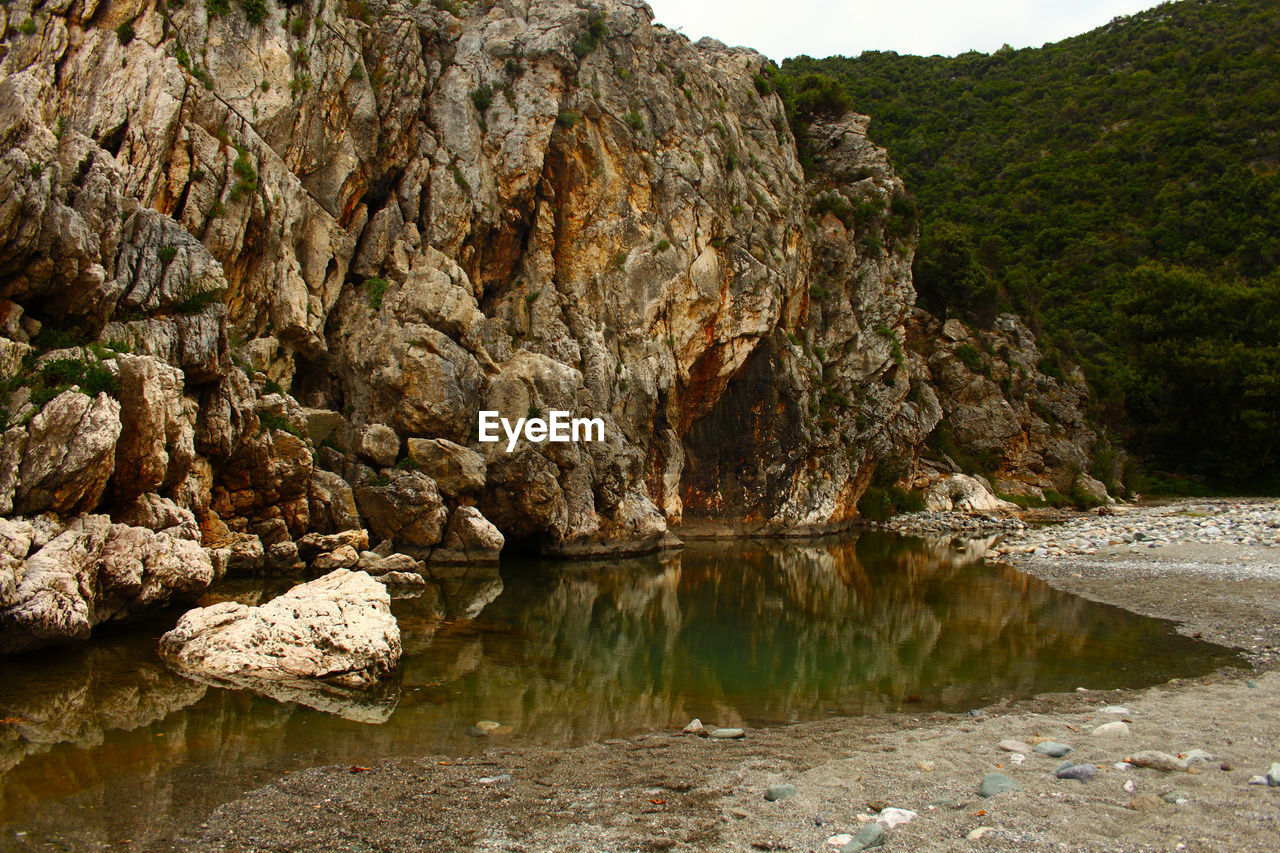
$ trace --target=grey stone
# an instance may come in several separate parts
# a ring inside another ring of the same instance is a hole
[[[713,729],[710,733],[710,737],[718,739],[739,739],[745,737],[745,731],[740,728],[730,728],[719,728]]]
[[[980,797],[989,798],[1008,791],[1020,791],[1021,787],[1009,776],[999,773],[991,773],[984,776],[978,791]]]
[[[790,783],[780,783],[769,786],[764,795],[765,800],[772,802],[788,798],[797,795],[797,789],[795,785]]]
[[[1083,782],[1088,782],[1096,776],[1098,769],[1096,765],[1089,763],[1074,765],[1064,767],[1060,767],[1055,773],[1056,778],[1061,779],[1077,780]]]
[[[884,845],[887,833],[884,827],[875,821],[864,826],[854,835],[853,839],[841,848],[841,853],[857,853],[864,850],[880,847]]]
[[[1068,744],[1051,741],[1047,741],[1038,744],[1033,747],[1033,751],[1037,754],[1055,758],[1059,758],[1063,757],[1072,751],[1072,747]]]

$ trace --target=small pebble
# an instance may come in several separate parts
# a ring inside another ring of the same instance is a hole
[[[989,833],[995,830],[993,827],[981,826],[972,830],[965,836],[967,840],[979,840]]]
[[[842,849],[840,853],[857,853],[861,851],[882,846],[885,842],[886,832],[884,826],[877,822],[866,824]]]
[[[888,829],[892,829],[898,826],[909,822],[918,816],[916,812],[906,809],[890,807],[882,810],[877,819],[879,822],[884,824]]]
[[[764,797],[766,801],[772,802],[777,801],[797,795],[797,789],[795,785],[790,783],[780,783],[769,786],[766,791]]]
[[[1186,761],[1164,752],[1158,751],[1144,751],[1125,759],[1132,766],[1154,769],[1163,772],[1185,771],[1187,767]]]
[[[718,728],[710,731],[710,737],[720,739],[739,739],[745,737],[745,731],[740,728]]]
[[[1055,774],[1058,779],[1071,780],[1075,780],[1083,782],[1087,782],[1094,778],[1098,771],[1097,765],[1089,763],[1085,763],[1064,768],[1060,768]]]
[[[1091,735],[1095,737],[1127,737],[1130,733],[1130,728],[1124,721],[1113,721],[1097,726],[1092,730]]]
[[[983,778],[978,791],[980,797],[987,798],[996,796],[1001,793],[1021,790],[1020,786],[1007,775],[999,773],[990,773]]]
[[[1055,758],[1060,758],[1072,751],[1072,746],[1063,743],[1051,741],[1046,741],[1036,745],[1033,749],[1035,753]]]
[[[1154,795],[1149,793],[1145,793],[1137,796],[1126,804],[1126,808],[1136,811],[1143,812],[1151,812],[1160,808],[1162,801]]]
[[[1027,753],[1031,751],[1031,747],[1027,744],[1021,741],[1009,739],[1005,739],[1000,741],[997,746],[1000,750],[1017,753]]]

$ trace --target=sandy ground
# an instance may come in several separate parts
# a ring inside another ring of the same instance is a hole
[[[748,731],[743,740],[711,740],[670,732],[564,750],[497,750],[469,759],[435,756],[362,768],[328,767],[290,774],[215,811],[199,838],[175,839],[174,849],[210,851],[549,851],[766,850],[835,851],[828,838],[857,831],[876,810],[889,806],[914,810],[918,817],[889,831],[885,851],[1280,851],[1280,788],[1248,784],[1280,758],[1280,549],[1174,544],[1140,553],[1110,548],[1084,558],[1020,558],[1016,564],[1063,589],[1147,614],[1180,620],[1185,632],[1245,649],[1252,666],[1139,691],[1080,691],[997,705],[976,714],[885,715]],[[1004,739],[1061,741],[1074,746],[1067,759],[1101,766],[1098,776],[1086,783],[1053,778],[1059,760],[1031,754],[1020,764],[996,745]],[[1142,749],[1184,753],[1201,748],[1214,756],[1187,772],[1113,766]],[[976,790],[989,772],[1006,772],[1022,789],[982,800]],[[1118,719],[1131,722],[1127,738],[1091,736],[1093,726]],[[763,799],[767,785],[792,782],[798,793],[775,803]],[[1102,707],[1120,705],[1128,714],[1102,713]],[[981,827],[991,828],[976,840],[967,836]]]

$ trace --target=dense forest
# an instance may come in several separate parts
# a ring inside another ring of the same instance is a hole
[[[920,204],[922,226],[914,274],[921,304],[935,311],[987,325],[1000,310],[1017,310],[1040,333],[1052,360],[1067,359],[1082,364],[1094,392],[1096,415],[1155,471],[1175,472],[1222,486],[1273,489],[1280,480],[1280,110],[1280,3],[1275,0],[1184,0],[1112,22],[1093,32],[1040,48],[930,58],[869,51],[856,58],[792,58],[775,76],[800,118],[847,106],[872,116],[871,137],[886,149]]]

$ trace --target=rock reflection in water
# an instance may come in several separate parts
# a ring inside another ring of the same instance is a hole
[[[383,756],[465,751],[513,742],[562,744],[682,725],[694,715],[714,723],[755,725],[902,708],[965,708],[999,698],[1076,687],[1134,686],[1210,670],[1227,659],[1224,650],[1172,634],[1167,624],[1066,595],[1011,569],[982,565],[983,542],[967,542],[962,552],[948,539],[926,541],[868,534],[829,541],[697,543],[682,551],[644,558],[580,563],[510,562],[498,569],[438,571],[420,596],[393,601],[405,653],[398,676],[374,697],[236,690],[199,684],[167,670],[155,655],[155,640],[168,624],[98,637],[79,650],[0,660],[0,831],[27,829],[73,839],[72,848],[130,838],[141,847],[160,827],[196,823],[219,803],[290,768],[333,762],[366,763]],[[289,588],[285,580],[221,586],[208,595],[258,604]],[[502,727],[485,738],[471,737],[477,720],[496,720]]]

